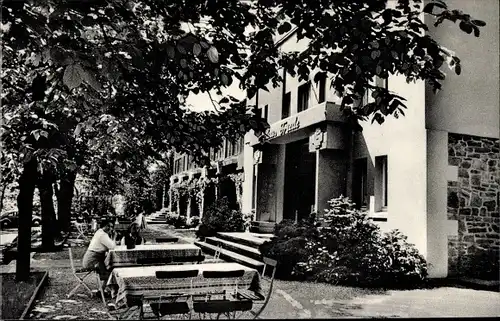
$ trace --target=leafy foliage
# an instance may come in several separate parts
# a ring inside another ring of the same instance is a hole
[[[193,228],[198,227],[198,226],[200,223],[200,217],[198,216],[192,216],[188,218],[186,224],[189,228]]]
[[[271,241],[263,243],[260,247],[260,251],[263,256],[270,257],[278,260],[279,264],[276,273],[276,277],[284,279],[292,277],[293,268],[300,262],[307,260],[309,252],[307,250],[306,245],[309,239],[315,239],[317,232],[314,222],[314,218],[312,216],[310,220],[302,221],[296,223],[291,220],[284,220],[275,225],[274,236]]]
[[[396,230],[386,233],[382,233],[377,225],[367,218],[366,214],[355,209],[354,204],[346,198],[341,197],[330,201],[330,208],[323,218],[316,224],[297,224],[286,222],[277,228],[277,237],[268,243],[263,244],[261,250],[263,254],[284,262],[285,268],[281,268],[279,277],[305,279],[321,282],[362,286],[391,287],[399,287],[403,288],[421,285],[427,276],[427,266],[424,258],[413,245],[408,243],[406,237]]]
[[[201,238],[215,236],[217,232],[243,232],[245,228],[243,214],[238,210],[232,209],[226,197],[218,199],[210,206],[205,211],[201,221],[201,224],[196,232],[196,237]]]
[[[260,90],[281,83],[281,68],[306,79],[315,68],[332,76],[333,88],[342,99],[342,107],[355,120],[371,117],[381,123],[385,116],[403,114],[404,98],[370,83],[375,76],[386,78],[390,73],[406,75],[407,81],[426,80],[437,90],[445,76],[441,69],[444,61],[460,75],[460,59],[423,32],[428,29],[421,19],[421,12],[434,17],[437,25],[446,20],[459,23],[459,29],[477,36],[484,23],[458,10],[451,10],[442,0],[433,0],[422,10],[421,1],[398,0],[395,8],[386,7],[386,1],[316,1],[308,2],[264,0],[252,1],[227,0],[209,1],[204,0],[157,2],[147,0],[63,1],[56,0],[2,1],[2,146],[23,171],[33,164],[38,176],[48,171],[52,180],[71,182],[76,172],[94,179],[101,189],[108,192],[123,189],[119,181],[145,172],[146,164],[172,150],[190,153],[202,164],[207,163],[210,148],[220,146],[224,138],[241,135],[252,129],[259,136],[269,126],[247,101],[225,96],[219,102],[209,99],[216,111],[197,113],[186,110],[185,101],[190,94],[219,92],[237,80],[250,99]],[[274,42],[276,35],[290,32],[293,27],[299,38],[311,39],[305,53],[284,53],[279,51]],[[368,89],[376,101],[365,106],[357,104]]]
[[[499,280],[500,276],[499,274],[500,268],[500,259],[499,251],[493,248],[482,248],[478,246],[474,246],[468,249],[468,255],[463,255],[459,260],[459,273],[463,274],[470,277],[486,280]]]

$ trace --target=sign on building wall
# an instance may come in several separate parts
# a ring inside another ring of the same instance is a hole
[[[297,116],[290,119],[277,124],[272,124],[275,126],[271,126],[266,132],[267,139],[270,140],[287,134],[297,130],[300,129],[300,121],[298,116]]]

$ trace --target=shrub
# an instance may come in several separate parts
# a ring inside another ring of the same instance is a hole
[[[263,256],[269,257],[278,260],[279,264],[276,273],[276,278],[289,279],[296,277],[300,279],[301,275],[292,275],[292,270],[296,264],[307,259],[308,253],[306,246],[308,239],[316,237],[315,221],[312,217],[310,220],[304,221],[297,223],[291,220],[284,220],[275,225],[273,240],[263,243],[260,247],[260,251]]]
[[[166,215],[166,223],[169,225],[175,226],[178,220],[179,216],[178,214],[171,212]]]
[[[469,248],[468,252],[469,254],[461,259],[461,263],[462,269],[467,276],[484,280],[499,280],[500,276],[499,273],[500,269],[499,262],[499,251],[492,248],[482,248],[476,245]]]
[[[251,223],[253,219],[255,216],[255,210],[253,210],[249,213],[243,214],[244,224],[244,229],[247,230],[251,227]]]
[[[413,245],[408,243],[406,237],[396,230],[386,233],[382,233],[379,227],[368,218],[366,214],[354,208],[354,204],[346,198],[340,197],[330,201],[330,208],[317,223],[313,217],[300,223],[284,221],[277,225],[275,231],[276,236],[273,240],[262,245],[261,253],[276,259],[280,262],[276,277],[288,279],[302,279],[333,284],[380,287],[381,286],[408,287],[420,284],[427,277],[427,266],[425,260]]]
[[[379,227],[368,218],[366,214],[355,209],[353,204],[346,198],[341,197],[330,201],[330,207],[322,220],[322,226],[319,230],[319,237],[308,241],[305,247],[309,254],[307,260],[297,263],[293,273],[299,276],[317,281],[339,284],[370,286],[388,286],[404,288],[417,285],[423,282],[427,275],[427,266],[424,258],[413,245],[408,243],[406,237],[397,230],[382,234]]]
[[[186,216],[184,216],[178,215],[177,218],[174,223],[175,228],[182,228],[186,227],[187,220]]]
[[[226,197],[217,200],[210,206],[207,209],[203,216],[201,224],[195,235],[200,238],[215,236],[217,232],[243,232],[245,228],[243,215],[240,210],[231,209],[228,201]]]
[[[200,224],[200,220],[199,216],[192,216],[187,220],[186,224],[188,228],[189,227],[191,228],[196,227]]]

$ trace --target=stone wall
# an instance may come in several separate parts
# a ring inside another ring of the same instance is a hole
[[[498,251],[500,247],[500,235],[499,194],[500,178],[499,139],[449,133],[448,140],[448,164],[455,167],[458,172],[458,181],[448,181],[448,219],[458,221],[458,236],[449,237],[448,247],[449,251],[449,275],[477,276],[478,272],[478,263],[486,269],[497,269],[496,273],[498,274]],[[490,255],[489,261],[496,260],[496,265],[492,262],[484,262],[484,255]],[[483,255],[481,260],[479,254]]]

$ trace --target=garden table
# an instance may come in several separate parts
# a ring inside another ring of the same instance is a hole
[[[105,263],[108,269],[119,267],[136,265],[137,259],[160,259],[164,258],[167,259],[172,257],[187,256],[197,256],[201,255],[201,249],[196,245],[188,243],[177,243],[173,244],[146,244],[138,245],[133,249],[127,249],[125,245],[120,245],[109,251],[106,257]]]
[[[230,291],[235,289],[236,285],[240,288],[246,289],[260,293],[261,289],[260,279],[260,275],[257,270],[245,266],[238,263],[228,262],[230,263],[212,263],[158,266],[134,267],[114,268],[106,285],[117,289],[116,298],[116,307],[130,306],[140,304],[139,298],[143,295],[146,296],[156,296],[181,293],[189,295],[216,293],[226,290]],[[174,278],[176,279],[156,279],[156,271],[182,271],[185,270],[199,270],[198,276],[192,279]],[[243,269],[244,273],[242,277],[234,278],[213,278],[207,279],[203,277],[203,271],[234,271]]]

